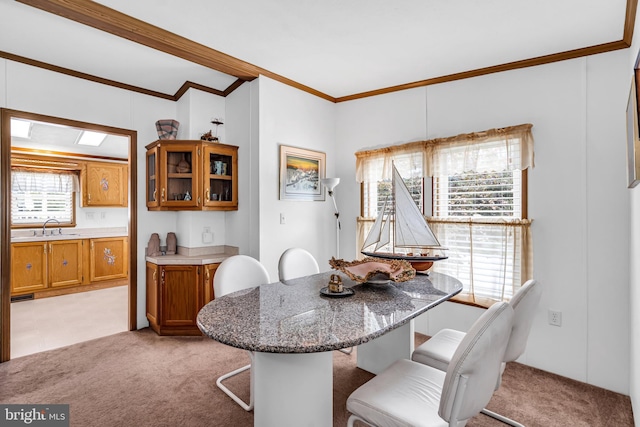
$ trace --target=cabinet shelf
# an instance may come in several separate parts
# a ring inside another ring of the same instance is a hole
[[[147,188],[147,209],[152,210],[237,210],[238,206],[238,166],[237,155],[238,147],[229,145],[199,140],[158,140],[146,146]],[[176,172],[176,168],[180,170],[191,170],[185,173]],[[188,192],[190,199],[185,201]]]

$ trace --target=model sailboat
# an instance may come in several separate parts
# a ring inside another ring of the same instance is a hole
[[[417,271],[427,271],[435,261],[449,258],[441,252],[447,249],[442,247],[413,200],[411,195],[397,169],[393,165],[392,190],[391,202],[387,199],[379,213],[374,224],[365,241],[361,251],[364,255],[381,258],[392,259],[401,259],[410,262]],[[378,251],[386,246],[390,247],[391,252]],[[375,245],[372,251],[365,250]],[[390,232],[393,224],[393,233]]]

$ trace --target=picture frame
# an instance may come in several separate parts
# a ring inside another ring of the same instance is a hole
[[[326,153],[312,150],[288,146],[280,144],[280,200],[311,201],[325,201],[325,192],[320,180],[325,179],[326,167]]]
[[[640,183],[640,142],[638,116],[638,105],[637,78],[638,70],[634,70],[628,101],[626,115],[627,137],[627,155],[628,177],[628,188],[632,188],[636,186]]]

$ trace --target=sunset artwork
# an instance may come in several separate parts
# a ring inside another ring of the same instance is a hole
[[[286,180],[287,192],[291,193],[312,194],[317,194],[319,191],[319,176],[318,172],[319,168],[319,161],[315,160],[292,156],[288,156],[287,159],[287,180]]]
[[[323,200],[323,193],[320,182],[324,175],[324,153],[315,152],[310,150],[297,149],[293,147],[289,147],[281,146],[281,199],[312,200]]]

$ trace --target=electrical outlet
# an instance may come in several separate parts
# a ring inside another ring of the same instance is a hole
[[[548,322],[550,325],[557,326],[561,326],[562,324],[562,313],[559,311],[549,309],[548,312]]]

